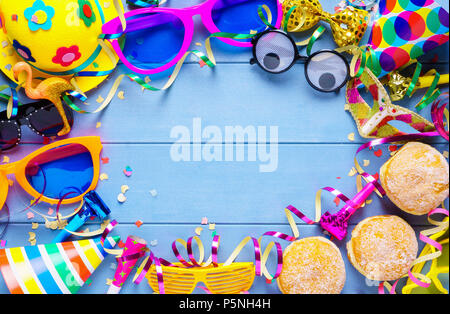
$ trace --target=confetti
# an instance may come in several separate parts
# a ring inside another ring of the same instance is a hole
[[[103,157],[105,158],[101,158],[103,164],[108,164],[109,162],[109,158],[107,157]]]
[[[369,199],[367,200],[366,201],[367,204],[371,204],[373,200]]]
[[[2,162],[5,163],[9,163],[10,162],[10,158],[7,156],[3,156],[3,158]]]
[[[389,151],[393,152],[397,150],[398,146],[397,148],[397,145],[390,145],[389,147]]]
[[[33,222],[32,225],[32,229],[35,230],[39,227],[39,223],[37,223]]]
[[[352,167],[348,174],[348,176],[354,176],[357,172],[357,170],[353,167]]]
[[[27,218],[30,219],[34,218],[34,214],[31,212],[27,212]]]
[[[337,196],[334,200],[334,203],[337,205],[335,206],[339,206],[340,200]]]
[[[125,175],[125,176],[130,177],[132,175],[132,171],[131,167],[127,166],[126,167],[123,171]]]
[[[101,126],[101,122],[97,122],[96,124],[96,128],[100,128]]]
[[[203,217],[201,221],[201,224],[204,225],[208,224],[208,218],[207,217]]]
[[[447,151],[443,151],[443,156],[448,159],[449,157],[449,152]]]
[[[125,242],[124,244],[122,240],[120,240],[118,244],[119,249],[120,248],[124,248],[125,246]]]
[[[110,268],[114,270],[116,270],[117,266],[116,267],[116,263],[110,263]]]
[[[150,190],[149,193],[150,193],[152,197],[156,197],[157,195],[157,191],[154,189]]]
[[[209,226],[209,230],[214,230],[215,228],[215,223],[210,223]]]
[[[341,177],[336,177],[336,179],[341,179]]]
[[[202,60],[201,60],[198,62],[201,68],[202,68],[207,64]]]
[[[29,241],[31,245],[36,245],[36,234],[33,232],[28,232],[29,236],[28,243]]]
[[[146,76],[144,79],[145,83],[149,84],[147,83],[151,82],[151,78],[150,80],[149,76]]]
[[[100,178],[101,181],[109,179],[109,176],[105,173],[101,173],[99,178]]]
[[[101,224],[100,228],[103,230],[105,230],[108,225],[110,224],[110,220],[108,219],[109,220],[104,220]]]
[[[156,239],[154,241],[153,239],[150,243],[150,245],[154,247],[155,246],[157,246],[158,242]]]
[[[129,189],[129,186],[127,185],[122,185],[121,187],[121,191],[124,195]]]
[[[351,132],[353,133],[348,134],[347,138],[351,141],[354,141],[355,139],[355,133]]]
[[[110,2],[104,2],[104,8],[107,9],[110,7]]]
[[[0,249],[1,249],[5,248],[7,244],[7,240],[0,240]]]
[[[123,100],[125,98],[124,95],[124,91],[119,91],[117,95],[119,99]]]
[[[252,35],[257,33],[257,31],[255,30],[250,30],[250,34],[252,34]]]
[[[49,208],[48,213],[48,215],[52,215],[54,211],[52,208]]]
[[[48,137],[43,137],[43,144],[46,145],[50,143],[50,138]]]
[[[97,99],[96,98],[97,103],[101,103],[105,100],[104,99],[103,97],[99,95]]]
[[[106,285],[110,286],[111,285],[113,280],[109,278],[106,278]]]
[[[135,223],[135,224],[138,228],[144,223],[140,220],[137,220]]]
[[[123,193],[120,193],[117,198],[118,202],[123,203],[125,202],[127,198],[126,197]]]
[[[198,235],[200,235],[203,229],[202,227],[198,227],[195,229],[195,233]]]
[[[369,167],[370,161],[371,160],[364,160],[363,162],[363,166],[367,167],[368,165]]]
[[[378,157],[381,157],[382,155],[382,150],[380,149],[376,150],[378,151],[374,151],[374,155]]]
[[[201,47],[202,45],[200,42],[196,42],[195,45]]]

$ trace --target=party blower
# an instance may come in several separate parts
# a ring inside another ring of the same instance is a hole
[[[133,236],[129,236],[126,241],[124,249],[122,254],[118,259],[117,257],[118,266],[115,273],[114,279],[111,284],[106,294],[118,294],[129,275],[131,271],[134,267],[139,258],[143,256],[145,252],[147,246],[147,242],[143,239],[139,237]]]
[[[53,243],[58,243],[63,242],[72,234],[69,232],[74,232],[78,230],[87,220],[92,218],[97,217],[101,220],[105,218],[110,214],[110,210],[100,197],[95,191],[91,191],[86,194],[83,199],[84,201],[83,207],[80,210],[70,221],[66,227],[62,230],[60,232],[53,241]]]
[[[353,199],[347,201],[345,206],[338,212],[334,214],[330,214],[327,210],[321,217],[319,222],[323,229],[327,231],[332,235],[339,240],[343,240],[347,233],[348,220],[363,204],[370,194],[376,189],[375,183],[371,182],[366,184],[363,189],[354,196]]]

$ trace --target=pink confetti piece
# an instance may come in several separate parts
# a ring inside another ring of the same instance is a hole
[[[0,240],[0,249],[2,249],[6,247],[7,241],[8,240]]]
[[[135,224],[138,228],[144,223],[140,220],[137,220],[135,223]]]
[[[107,157],[103,157],[105,158],[101,158],[102,162],[102,164],[108,164],[109,162],[109,158]]]
[[[208,218],[207,217],[203,217],[201,221],[201,224],[204,225],[208,224]]]
[[[27,212],[27,218],[30,219],[34,218],[34,214],[31,212]]]
[[[202,68],[207,64],[202,60],[200,60],[199,63],[200,67]]]
[[[48,215],[52,215],[54,211],[52,208],[49,208],[48,213]]]
[[[379,149],[375,151],[374,150],[374,155],[377,157],[381,157],[382,155],[382,151],[383,150]]]

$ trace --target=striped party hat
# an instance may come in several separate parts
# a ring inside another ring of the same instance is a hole
[[[107,237],[104,242],[104,246],[101,244],[100,237],[95,239],[86,239],[77,241],[11,248],[0,249],[0,269],[9,290],[13,294],[73,294],[77,292],[100,264],[107,254],[104,249],[112,249],[120,239],[119,235],[112,237]]]

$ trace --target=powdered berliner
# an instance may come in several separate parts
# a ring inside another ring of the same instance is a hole
[[[439,206],[449,195],[449,166],[444,156],[439,152],[429,145],[417,142],[410,142],[405,145],[380,168],[380,181],[390,200],[402,210],[415,215],[423,215]]]
[[[347,244],[348,258],[355,268],[368,279],[380,281],[386,281],[398,279],[405,275],[411,267],[413,262],[416,258],[418,249],[418,242],[414,231],[410,225],[398,216],[390,215],[368,217],[363,220],[356,226],[352,232],[352,238]]]
[[[277,281],[279,289],[285,294],[337,294],[341,292],[344,286],[346,276],[344,262],[340,252],[334,243],[323,237],[309,237],[291,243],[285,250],[283,254],[283,266],[282,271]]]

